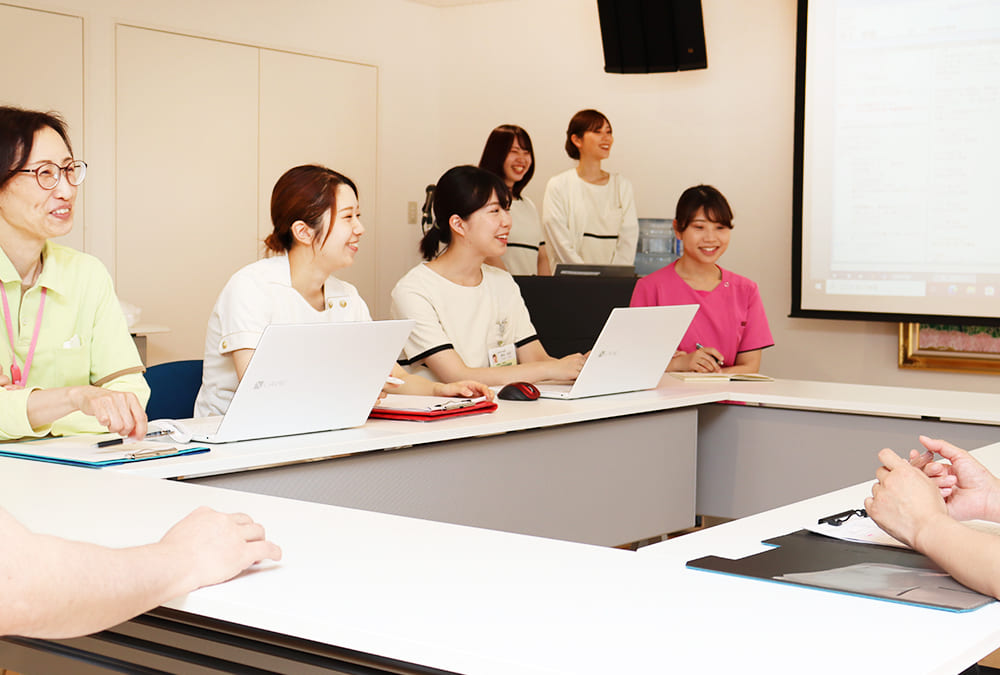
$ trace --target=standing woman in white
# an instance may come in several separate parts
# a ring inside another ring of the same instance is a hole
[[[268,324],[314,323],[371,320],[368,308],[354,286],[333,276],[336,271],[352,265],[365,229],[361,222],[357,188],[349,178],[328,168],[313,164],[292,168],[278,179],[271,196],[272,233],[264,240],[271,255],[238,270],[224,287],[209,318],[205,347],[203,382],[195,406],[196,417],[225,414],[263,331]],[[487,387],[476,382],[433,383],[394,365],[392,375],[405,382],[393,389],[393,393],[447,396],[493,396]],[[338,345],[330,344],[331,353],[338,351]],[[364,358],[364,354],[352,354],[351,358]]]
[[[500,177],[472,165],[451,168],[438,180],[433,197],[434,222],[419,244],[425,261],[409,271],[393,288],[391,314],[395,318],[416,320],[416,325],[403,349],[409,365],[426,365],[438,380],[473,379],[492,385],[501,385],[516,381],[575,380],[585,361],[580,353],[556,359],[548,355],[538,338],[518,286],[509,273],[485,263],[488,258],[503,256],[511,224],[509,212],[510,194]]]
[[[504,124],[495,128],[489,135],[478,166],[499,176],[511,191],[512,197],[510,212],[512,223],[505,253],[500,257],[487,258],[487,263],[506,270],[513,275],[552,275],[538,211],[534,203],[522,192],[532,177],[535,169],[534,155],[530,137],[521,126]]]
[[[577,112],[568,125],[565,149],[570,158],[579,160],[577,167],[550,178],[544,195],[542,224],[553,267],[559,263],[633,265],[638,237],[638,224],[632,184],[620,175],[602,170],[602,161],[608,158],[614,140],[611,125],[602,113],[590,109]]]

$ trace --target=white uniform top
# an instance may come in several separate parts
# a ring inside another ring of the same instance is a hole
[[[397,319],[413,319],[417,322],[403,350],[406,365],[414,364],[435,353],[448,349],[454,349],[468,368],[488,367],[490,350],[503,345],[521,346],[535,340],[537,336],[518,286],[509,273],[486,264],[482,265],[483,281],[475,287],[461,286],[450,281],[422,263],[409,271],[396,285],[392,292],[391,317]]]
[[[508,238],[507,249],[501,258],[508,272],[513,275],[537,275],[538,248],[544,241],[540,219],[537,209],[531,200],[526,197],[512,200],[510,211],[512,222],[511,230]]]
[[[367,306],[353,285],[330,276],[324,284],[325,309],[321,311],[314,309],[291,284],[288,256],[281,255],[259,260],[238,270],[230,279],[220,294],[209,319],[205,344],[203,381],[195,405],[194,416],[222,415],[227,410],[237,387],[238,379],[231,351],[246,348],[255,348],[265,327],[270,324],[313,323],[356,321],[371,321]]]
[[[629,181],[618,174],[611,174],[606,185],[593,185],[581,179],[574,168],[552,177],[547,185],[543,203],[542,225],[553,270],[556,263],[618,264],[627,265],[634,264],[638,232],[638,225],[632,185]]]

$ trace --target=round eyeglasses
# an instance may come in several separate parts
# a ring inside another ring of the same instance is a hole
[[[87,163],[81,160],[76,160],[62,167],[52,162],[47,162],[34,169],[22,169],[17,171],[21,173],[29,173],[34,174],[37,182],[42,189],[50,190],[55,189],[64,173],[68,183],[72,186],[78,186],[83,183],[87,170]]]

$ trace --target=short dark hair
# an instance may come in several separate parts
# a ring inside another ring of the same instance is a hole
[[[292,226],[296,221],[303,221],[319,236],[323,226],[323,216],[327,211],[331,211],[331,223],[336,214],[336,190],[341,185],[348,185],[358,197],[357,187],[351,179],[329,168],[318,165],[301,165],[286,171],[277,181],[272,192],[270,208],[273,231],[265,239],[265,244],[270,251],[280,253],[290,251],[294,241]],[[326,233],[323,244],[330,233],[331,226]]]
[[[705,216],[710,220],[721,224],[732,230],[733,213],[728,202],[722,193],[714,187],[709,185],[698,185],[687,189],[683,192],[678,201],[675,213],[677,232],[683,232],[687,228],[699,209],[704,209]]]
[[[27,164],[32,149],[35,134],[40,130],[47,127],[51,128],[58,133],[72,154],[72,149],[68,134],[66,122],[58,113],[34,111],[11,106],[0,106],[0,169],[3,173],[0,182],[0,189]]]
[[[512,186],[511,191],[514,199],[520,199],[522,190],[532,178],[535,168],[535,158],[530,137],[526,131],[520,126],[508,124],[503,124],[493,129],[487,140],[479,163],[479,167],[495,174],[506,181],[504,166],[507,157],[516,139],[521,147],[529,152],[531,159],[531,165],[523,177]]]
[[[495,174],[471,165],[461,165],[448,170],[438,181],[433,192],[432,203],[434,222],[432,226],[424,235],[420,243],[420,251],[425,260],[431,260],[438,254],[438,250],[443,243],[447,247],[451,242],[451,230],[449,222],[452,215],[457,215],[464,220],[488,203],[495,192],[503,208],[509,208],[511,200],[511,193],[502,179]]]
[[[574,135],[582,138],[583,134],[588,131],[599,131],[606,122],[610,128],[610,122],[604,114],[594,109],[585,109],[574,114],[569,123],[566,134],[565,150],[572,159],[579,160],[580,156],[579,149],[573,144],[572,139]]]

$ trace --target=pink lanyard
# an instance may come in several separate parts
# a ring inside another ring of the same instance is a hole
[[[30,346],[26,358],[23,373],[19,367],[14,349],[13,325],[4,283],[0,282],[0,294],[2,298],[3,310],[10,347],[12,363],[10,373],[12,384],[21,387],[25,386],[31,367],[39,335],[47,291],[46,287],[42,288],[40,301]]]

